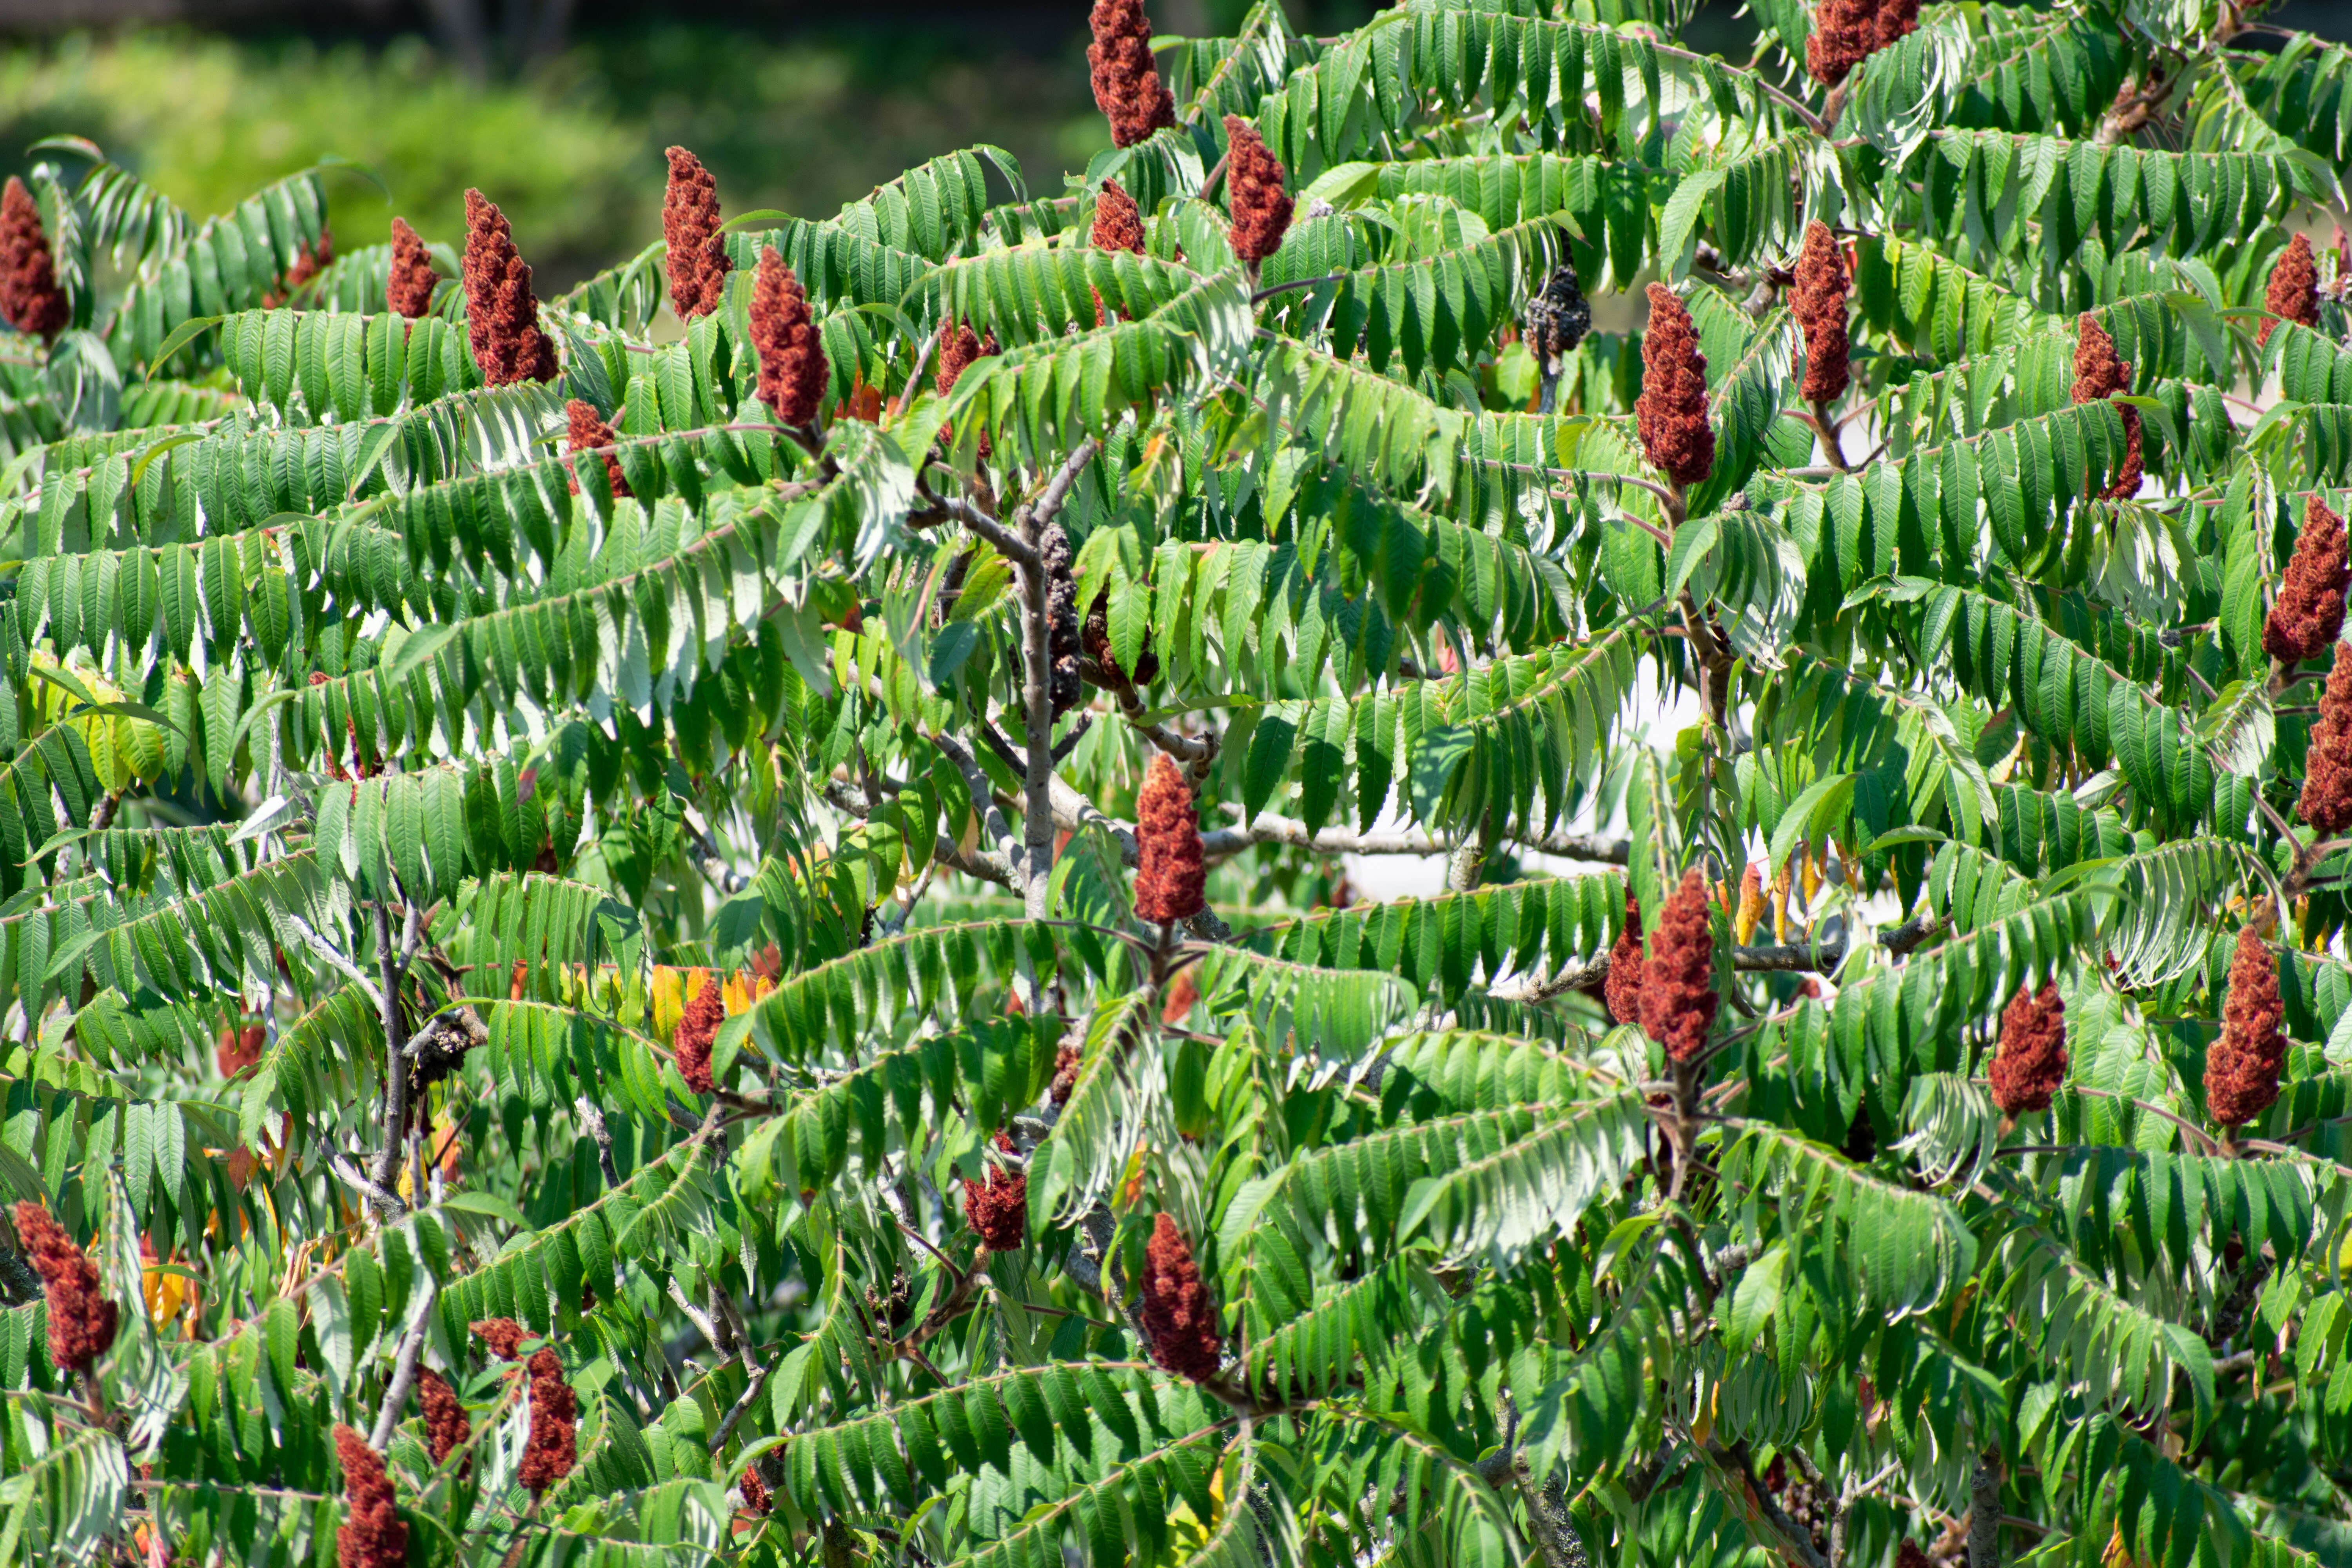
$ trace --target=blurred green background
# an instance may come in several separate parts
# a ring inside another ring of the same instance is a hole
[[[362,178],[331,176],[332,222],[345,247],[381,240],[395,210],[434,240],[460,238],[463,189],[477,184],[504,207],[544,287],[560,288],[656,237],[667,144],[688,145],[714,169],[727,213],[771,207],[822,217],[925,157],[985,141],[1013,151],[1036,190],[1050,192],[1108,140],[1089,92],[1084,56],[1088,0],[775,0],[649,5],[615,0],[0,0],[0,174],[26,168],[27,143],[55,132],[87,136],[198,216],[216,212],[264,183],[331,153],[373,164],[392,190],[391,205]],[[1155,27],[1174,33],[1231,29],[1248,0],[1148,0]],[[1752,26],[1720,2],[1705,7],[1685,37],[1701,47],[1744,54]],[[1295,23],[1325,33],[1357,24],[1378,0],[1286,0]],[[2352,5],[2305,0],[2280,19],[2342,36]]]

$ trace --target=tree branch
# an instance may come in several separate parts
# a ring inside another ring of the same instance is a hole
[[[382,991],[377,999],[385,1048],[385,1070],[381,1123],[381,1142],[371,1174],[377,1186],[391,1189],[401,1161],[408,1118],[408,1092],[411,1072],[404,1048],[406,1042],[399,1002],[400,965],[394,951],[388,904],[379,900],[374,911]]]
[[[438,1286],[428,1275],[422,1306],[414,1322],[402,1340],[394,1370],[369,1438],[370,1447],[380,1453],[385,1451],[412,1387],[427,1326],[436,1307]]]

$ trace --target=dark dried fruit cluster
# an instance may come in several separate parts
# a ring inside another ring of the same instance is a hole
[[[2264,622],[2263,650],[2290,667],[2317,657],[2339,638],[2344,622],[2347,589],[2352,589],[2352,561],[2348,561],[2346,523],[2314,494],[2307,499],[2305,519],[2277,596]]]
[[[1139,1319],[1154,1360],[1167,1369],[1197,1383],[1214,1378],[1223,1359],[1216,1309],[1207,1291],[1190,1246],[1168,1214],[1155,1215],[1153,1234],[1148,1241]]]
[[[668,171],[663,209],[667,275],[672,310],[682,320],[689,321],[715,311],[723,300],[726,278],[733,264],[725,248],[714,178],[695,154],[681,146],[667,148]]]
[[[419,1368],[416,1374],[416,1384],[424,1415],[428,1450],[435,1466],[444,1465],[451,1455],[464,1447],[471,1437],[470,1422],[451,1384],[429,1368]],[[470,1470],[470,1458],[466,1459],[465,1468]]]
[[[589,403],[574,397],[567,402],[566,453],[601,450],[611,495],[617,500],[631,495],[616,452],[612,450],[617,435]],[[567,477],[571,492],[577,495],[581,489],[575,473]]]
[[[1605,982],[1605,994],[1611,1018],[1620,1025],[1639,1023],[1645,959],[1639,902],[1629,882],[1626,891],[1626,912],[1621,934],[1612,949]]]
[[[2333,837],[2352,826],[2352,649],[2339,642],[2335,647],[2334,658],[2305,760],[2305,775],[2298,804],[2299,816],[2323,838]]]
[[[1227,237],[1237,258],[1254,268],[1278,250],[1292,219],[1294,204],[1285,189],[1285,168],[1264,144],[1254,124],[1236,115],[1226,115],[1223,121],[1228,145],[1226,174],[1230,224]]]
[[[1851,384],[1849,326],[1846,303],[1851,286],[1841,252],[1828,226],[1815,221],[1808,224],[1795,269],[1790,306],[1801,330],[1807,365],[1801,390],[1806,401],[1826,405],[1842,396]]]
[[[338,1568],[398,1568],[406,1562],[407,1527],[399,1518],[394,1488],[382,1458],[353,1428],[339,1424],[332,1428],[332,1439],[343,1473],[348,1502],[345,1521],[336,1531]]]
[[[577,1397],[565,1381],[559,1358],[551,1347],[540,1350],[530,1358],[529,1431],[517,1478],[535,1497],[570,1474],[577,1457]]]
[[[688,1086],[698,1093],[709,1094],[713,1089],[712,1050],[715,1036],[725,1016],[723,984],[719,974],[713,970],[687,1005],[672,1038],[676,1062]]]
[[[744,1510],[755,1515],[764,1516],[770,1512],[772,1505],[769,1489],[758,1473],[756,1466],[744,1468],[739,1478],[739,1489]]]
[[[391,258],[386,288],[386,306],[392,313],[412,320],[422,318],[430,310],[437,278],[429,253],[415,231],[401,217],[392,219]]]
[[[1025,1240],[1027,1222],[1027,1184],[1024,1172],[991,1161],[982,1182],[965,1184],[963,1198],[966,1218],[990,1252],[1018,1251]],[[999,1131],[993,1146],[1004,1155],[1017,1157],[1017,1151],[1007,1132]]]
[[[11,175],[0,194],[0,319],[23,334],[51,339],[70,322],[70,303],[56,280],[52,256],[40,221],[37,205],[21,179]]]
[[[494,386],[554,379],[561,371],[552,341],[540,329],[530,267],[521,260],[502,212],[474,188],[466,192],[467,235],[462,267],[467,310],[469,341],[473,356],[488,384]]]
[[[2267,314],[2258,329],[2258,345],[2265,344],[2283,320],[2315,328],[2318,321],[2317,272],[2313,250],[2306,235],[2295,234],[2274,264],[2265,289],[2264,308]]]
[[[1918,27],[1919,0],[1816,0],[1806,49],[1808,70],[1822,85],[1835,88],[1869,55],[1888,47]]]
[[[104,1297],[98,1268],[38,1202],[20,1201],[15,1205],[14,1215],[21,1248],[45,1284],[47,1346],[52,1365],[64,1372],[85,1372],[113,1345],[118,1327],[118,1305]]]
[[[2089,313],[2079,315],[2072,401],[2078,405],[2096,402],[2130,390],[2131,365],[2119,360],[2112,338]],[[2137,492],[2143,476],[2141,420],[2137,409],[2126,405],[2118,409],[2125,431],[2126,449],[2110,486],[2101,494],[2110,500],[2128,499]]]
[[[829,369],[803,287],[773,246],[764,247],[755,273],[749,311],[751,333],[759,365],[755,394],[782,426],[796,428],[812,425],[818,412]]]
[[[2278,1029],[2284,1011],[2279,991],[2275,956],[2251,926],[2241,930],[2230,968],[2221,1034],[2208,1056],[2204,1078],[2210,1116],[2223,1128],[2252,1121],[2277,1100],[2286,1045]]]
[[[1145,251],[1145,237],[1139,206],[1115,179],[1107,179],[1099,189],[1090,232],[1090,243],[1096,249],[1129,251],[1141,256]]]
[[[1565,261],[1551,271],[1543,287],[1529,300],[1522,313],[1523,339],[1538,367],[1540,386],[1539,407],[1543,413],[1554,411],[1557,384],[1564,371],[1566,359],[1589,334],[1591,323],[1591,303],[1581,290],[1580,279],[1572,261]]]
[[[1156,753],[1138,799],[1138,870],[1135,888],[1135,913],[1139,920],[1165,924],[1186,921],[1203,910],[1205,879],[1204,852],[1194,813],[1192,795],[1181,772],[1165,753]]]
[[[1706,885],[1699,870],[1693,867],[1664,905],[1649,942],[1649,953],[1640,1001],[1640,1019],[1644,1031],[1677,1061],[1689,1061],[1704,1049],[1720,1003],[1712,980],[1714,937]]]
[[[2064,1081],[2069,1061],[2063,1001],[2053,982],[2045,982],[2037,993],[2021,987],[2003,1010],[1997,1052],[1990,1067],[1992,1098],[2001,1112],[2012,1118],[2045,1110]]]
[[[1058,521],[1049,522],[1043,533],[1040,552],[1047,579],[1048,681],[1052,712],[1058,717],[1077,706],[1084,696],[1079,667],[1081,648],[1081,626],[1076,605],[1076,588],[1073,574],[1074,554],[1066,531]]]
[[[1096,0],[1089,16],[1093,41],[1087,51],[1093,93],[1098,107],[1109,121],[1115,147],[1126,148],[1148,139],[1155,131],[1176,125],[1173,100],[1156,71],[1150,48],[1150,26],[1140,0]]]
[[[276,309],[288,302],[305,286],[313,280],[333,258],[331,231],[323,223],[317,245],[298,247],[294,260],[282,278],[279,288],[265,294],[262,302],[263,309]]]
[[[1715,455],[1715,437],[1707,421],[1706,364],[1689,311],[1671,289],[1654,282],[1646,289],[1651,315],[1642,341],[1643,388],[1636,404],[1638,431],[1646,458],[1680,486],[1698,485],[1711,474]]]
[[[1822,1489],[1802,1476],[1792,1474],[1784,1457],[1776,1456],[1760,1478],[1766,1489],[1790,1521],[1810,1535],[1818,1553],[1826,1554],[1829,1548],[1826,1529],[1832,1508]]]

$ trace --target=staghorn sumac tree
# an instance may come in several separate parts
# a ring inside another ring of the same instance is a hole
[[[823,220],[740,221],[690,151],[672,149],[663,242],[558,296],[489,198],[465,236],[330,234],[320,170],[202,223],[76,142],[0,205],[0,669],[1,1555],[213,1563],[1513,1564],[2337,1563],[2352,1562],[2352,1312],[2345,1309],[2352,661],[2342,642],[2352,407],[2340,238],[2352,54],[2216,4],[1759,4],[1761,50],[1745,66],[1674,44],[1686,8],[1641,0],[1412,0],[1343,37],[1300,37],[1266,4],[1236,37],[1151,45],[1143,6],[1101,0],[1090,69],[1119,148],[1039,194],[992,148],[940,157]],[[1359,901],[1349,883],[1398,856],[1431,872],[1418,895]]]

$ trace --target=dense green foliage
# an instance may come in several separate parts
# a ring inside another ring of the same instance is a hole
[[[54,340],[0,334],[0,1197],[46,1205],[94,1256],[122,1326],[87,1379],[48,1363],[46,1300],[13,1246],[0,1258],[0,1558],[325,1563],[367,1479],[328,1439],[341,1423],[383,1452],[413,1563],[1478,1564],[2352,1563],[2352,1316],[2342,1287],[2352,1080],[2345,847],[2294,822],[2323,667],[2274,668],[2261,637],[2308,498],[2352,485],[2352,360],[2340,301],[2261,337],[2273,261],[2343,195],[2352,57],[2210,4],[1937,5],[1829,95],[1803,76],[1809,16],[1774,0],[1752,65],[1681,51],[1674,3],[1412,0],[1343,37],[1300,37],[1264,3],[1237,35],[1160,50],[1179,123],[1043,190],[993,147],[940,156],[821,221],[751,215],[719,310],[678,324],[657,245],[541,307],[562,379],[485,387],[454,280],[414,324],[384,311],[388,248],[342,226],[335,261],[277,301],[327,216],[316,171],[199,222],[122,169],[61,148],[34,185],[73,319]],[[1636,434],[1640,337],[1595,331],[1560,364],[1549,413],[1518,322],[1563,262],[1611,322],[1654,279],[1686,305],[1705,362],[1710,475],[1667,483]],[[1696,868],[1718,1010],[1706,1053],[1678,1062],[1601,1003],[1632,895],[1646,931]],[[2234,948],[2274,962],[2289,1045],[2278,1102],[2235,1130],[2210,1121],[2205,1081]],[[751,268],[772,246],[807,288],[832,376],[820,420],[785,434],[754,398]],[[1133,919],[1138,786],[1164,752],[1196,784],[1210,908],[1171,929]],[[1811,219],[1852,253],[1853,388],[1809,408],[1787,274]],[[1262,270],[1233,262],[1221,174],[1234,113],[1286,163],[1297,217]],[[2070,1055],[2051,1106],[2004,1117],[1986,1083],[2005,1007],[2050,982]],[[1166,1371],[1143,1324],[1192,1284],[1153,1233],[1164,1217],[1190,1250],[1226,1358],[1213,1378]],[[1346,896],[1350,856],[1435,856],[1443,888],[1376,905]],[[1099,612],[1062,717],[1041,663],[1061,604]],[[2127,400],[2074,401],[2080,314],[2129,363]],[[569,1380],[578,1465],[533,1496],[534,1423]],[[453,1386],[474,1436],[436,1462],[412,1370]],[[1142,206],[1145,251],[1097,249],[1089,227],[1110,177]],[[504,1316],[551,1347],[525,1386],[467,1325]],[[937,391],[938,329],[962,321],[1000,347]],[[611,448],[567,451],[567,398],[610,422]],[[2147,481],[2105,500],[2137,415]]]

